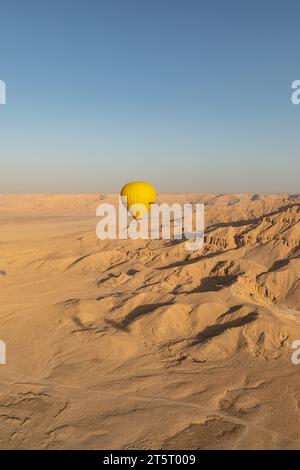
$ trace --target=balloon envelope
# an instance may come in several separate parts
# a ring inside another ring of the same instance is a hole
[[[151,209],[151,204],[155,203],[156,199],[156,191],[154,187],[146,182],[129,182],[122,188],[121,193],[121,198],[125,206],[132,216],[137,219],[142,217]]]

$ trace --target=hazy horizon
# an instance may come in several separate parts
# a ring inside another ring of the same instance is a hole
[[[14,0],[1,6],[0,33],[0,77],[7,85],[7,105],[0,105],[0,193],[117,193],[126,181],[145,180],[156,186],[159,193],[299,193],[299,139],[300,107],[291,103],[291,83],[300,78],[300,68],[296,60],[300,46],[299,18],[300,4],[293,0],[280,5],[269,1],[241,5],[238,1],[221,2],[177,1],[88,1],[40,2],[33,0],[22,3]]]

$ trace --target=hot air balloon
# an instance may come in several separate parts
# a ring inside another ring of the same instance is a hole
[[[154,204],[156,200],[156,191],[154,187],[146,182],[128,182],[122,189],[120,194],[123,203],[132,216],[136,219],[141,218],[147,214],[151,207],[151,204]]]

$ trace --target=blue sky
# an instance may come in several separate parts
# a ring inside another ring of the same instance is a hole
[[[74,0],[11,0],[1,3],[0,30],[0,78],[7,84],[7,104],[0,107],[0,192],[116,192],[126,182],[132,180],[147,180],[156,185],[159,192],[299,192],[300,154],[300,107],[291,103],[291,82],[300,78],[300,5],[298,1],[274,2],[270,0],[246,2],[237,1],[165,0]]]

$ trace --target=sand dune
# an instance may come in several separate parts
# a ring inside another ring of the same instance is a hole
[[[0,195],[0,338],[7,344],[7,365],[0,365],[0,448],[171,449],[300,449],[300,366],[291,364],[292,342],[300,336],[300,195],[240,194],[193,194],[160,196],[160,202],[204,202],[206,222],[204,249],[193,253],[185,251],[184,240],[97,240],[95,231],[97,220],[94,212],[101,201],[117,203],[116,195]]]

